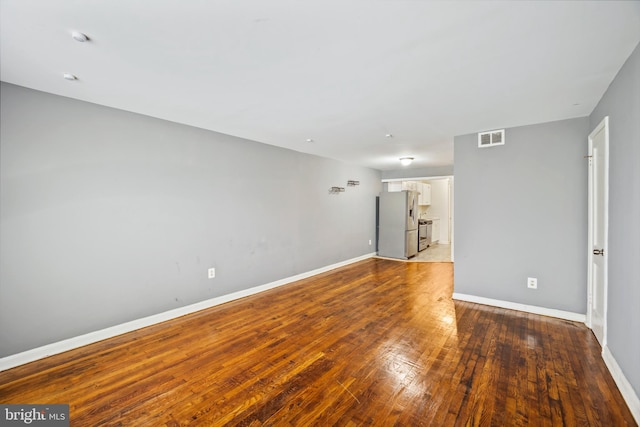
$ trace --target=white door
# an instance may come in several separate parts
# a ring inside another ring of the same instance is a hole
[[[609,134],[608,117],[605,117],[589,136],[589,243],[588,247],[589,271],[589,285],[587,322],[602,347],[606,345],[607,330],[606,325],[607,303],[607,260],[608,255],[607,240],[608,218],[608,156]]]

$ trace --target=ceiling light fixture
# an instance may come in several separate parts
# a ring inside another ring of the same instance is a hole
[[[80,42],[85,42],[89,40],[89,39],[86,35],[82,33],[77,31],[73,31],[72,34],[72,38],[77,41]]]
[[[77,76],[74,75],[69,73],[64,73],[63,75],[64,79],[71,81],[78,80]]]
[[[388,133],[384,136],[387,138],[391,138],[394,136],[390,133]]]
[[[414,159],[413,157],[403,157],[399,159],[401,163],[403,166],[407,166],[411,164]]]
[[[306,143],[307,142],[309,143],[314,142],[314,140],[310,138],[306,139]]]

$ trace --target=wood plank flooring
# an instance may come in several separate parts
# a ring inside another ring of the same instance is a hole
[[[525,426],[615,426],[636,425],[600,356],[600,348],[590,331],[583,324],[452,300],[453,263],[409,263],[378,259],[370,259],[266,292],[2,372],[0,372],[0,403],[70,403],[71,426],[177,426],[181,425],[302,426]]]

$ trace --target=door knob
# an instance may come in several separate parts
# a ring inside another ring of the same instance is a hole
[[[604,255],[604,249],[593,249],[593,254],[596,255]]]

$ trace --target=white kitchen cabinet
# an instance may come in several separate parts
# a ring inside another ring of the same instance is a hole
[[[431,186],[430,184],[422,183],[418,183],[419,187],[420,194],[418,202],[419,205],[430,205],[431,203]]]
[[[391,181],[387,183],[387,190],[388,192],[411,191],[417,191],[421,193],[425,191],[423,187],[425,184],[415,181]],[[427,192],[429,195],[428,197],[429,201],[428,205],[430,202],[431,189],[429,184],[426,184],[428,188]]]
[[[432,222],[432,239],[431,243],[433,244],[438,242],[440,239],[440,219],[433,219]]]
[[[399,192],[403,190],[403,182],[401,181],[391,181],[387,183],[387,191],[390,192]]]
[[[403,187],[402,188],[403,190],[414,191],[419,191],[418,186],[419,183],[415,181],[403,181],[402,184]]]

